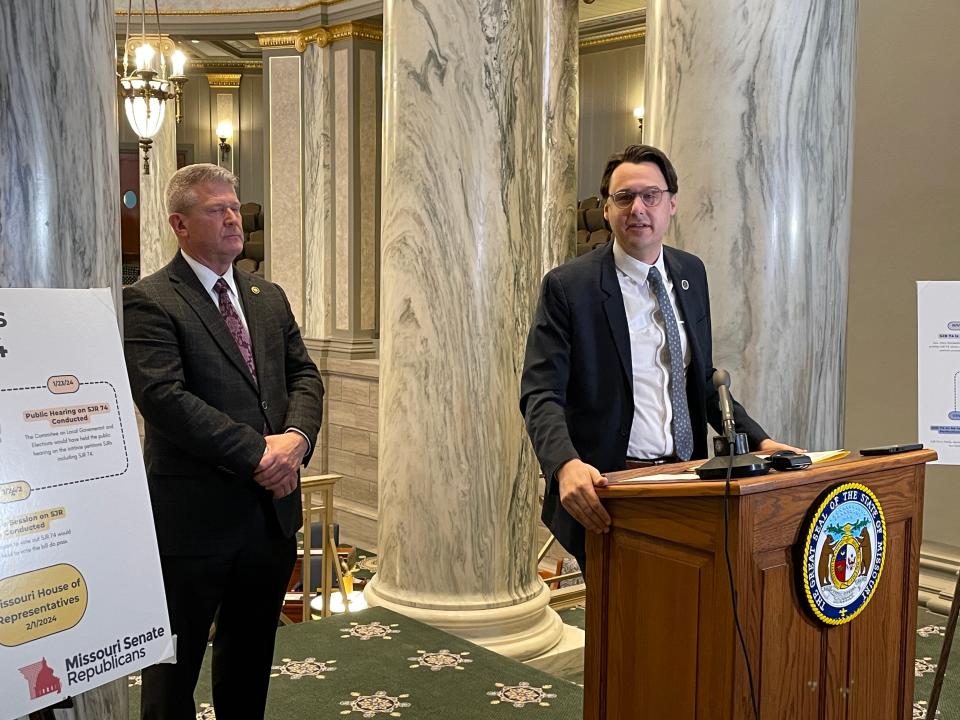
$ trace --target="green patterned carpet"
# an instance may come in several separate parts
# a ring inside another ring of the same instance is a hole
[[[404,720],[472,719],[531,717],[562,720],[579,720],[582,716],[582,689],[575,684],[555,678],[383,608],[370,609],[279,629],[266,715],[267,720],[290,720],[302,718],[400,718]],[[211,706],[209,649],[195,696],[198,706],[197,719],[208,720],[216,718]],[[131,718],[139,717],[139,675],[130,676]]]
[[[555,678],[445,633],[382,608],[373,609],[279,629],[266,716],[267,720],[287,720],[295,718],[398,718],[410,720],[510,718],[525,715],[544,719],[579,720],[582,716],[582,676]],[[918,609],[913,720],[935,720],[926,717],[928,700],[945,630],[946,617]],[[960,719],[960,639],[953,648],[936,716],[937,720]],[[211,704],[209,650],[195,696],[198,704],[197,720],[211,720],[216,718]],[[139,717],[139,675],[129,676],[131,718]],[[583,628],[583,607],[560,611],[565,623]]]
[[[926,720],[927,705],[942,646],[947,617],[919,608],[918,613],[917,645],[915,671],[915,697],[913,717],[916,720]],[[955,637],[945,675],[936,716],[939,720],[952,720],[960,718],[960,646],[960,638]]]

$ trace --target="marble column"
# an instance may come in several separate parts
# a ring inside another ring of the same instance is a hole
[[[169,224],[165,200],[166,184],[176,170],[177,152],[175,111],[173,101],[168,101],[164,121],[154,138],[150,151],[150,175],[144,175],[141,162],[140,177],[140,277],[145,277],[166,265],[176,253],[178,242]],[[120,122],[127,122],[126,117],[121,117]]]
[[[264,141],[266,182],[265,187],[265,251],[266,277],[282,286],[298,322],[302,321],[304,304],[303,201],[302,79],[303,61],[299,49],[286,48],[264,51],[264,106],[266,129]]]
[[[332,216],[331,291],[331,334],[327,350],[337,355],[356,359],[373,357],[376,351],[375,339],[379,328],[379,299],[378,290],[380,223],[380,136],[382,37],[380,29],[356,23],[330,27],[330,128],[332,140],[331,211]]]
[[[295,142],[300,142],[302,129],[302,252],[298,259],[302,270],[303,316],[300,327],[311,348],[328,355],[357,359],[375,357],[379,320],[380,116],[382,45],[382,30],[378,27],[352,22],[339,25],[257,35],[271,68],[283,58],[299,61],[299,85],[278,83],[274,70],[269,75],[269,95],[272,104],[288,104],[286,112],[300,111]],[[284,147],[293,143],[291,117],[284,117],[285,134],[269,144],[271,187],[278,179],[277,172],[285,173],[288,185],[294,174],[289,162],[276,162]],[[269,251],[275,276],[280,262],[292,272],[291,255],[279,256],[275,230]],[[277,212],[269,211],[269,217],[277,222]],[[271,190],[271,202],[276,201],[277,191]]]
[[[333,301],[331,271],[333,253],[332,198],[332,148],[330,79],[331,49],[325,45],[311,43],[305,47],[303,55],[303,114],[304,252],[304,316],[300,326],[304,338],[314,340],[331,337],[332,332],[332,313]]]
[[[679,174],[678,210],[673,231],[677,245],[700,255],[708,268],[711,290],[715,365],[731,371],[734,394],[775,438],[814,449],[838,448],[841,439],[852,159],[852,132],[857,0],[808,0],[786,3],[769,0],[730,0],[692,5],[674,0],[651,0],[647,9],[645,134],[648,142],[665,149]]]
[[[119,302],[120,272],[118,144],[116,98],[114,6],[109,0],[92,0],[82,3],[63,3],[46,0],[36,2],[0,3],[0,137],[4,140],[0,162],[0,287],[34,287],[67,288],[112,287]],[[127,681],[123,678],[77,698],[77,717],[125,720],[128,716]]]
[[[543,160],[542,183],[542,224],[543,273],[575,256],[577,220],[577,147],[579,108],[578,61],[579,57],[577,0],[554,0],[547,3],[542,19],[544,68],[543,99],[543,126],[541,156]]]
[[[367,598],[513,657],[527,659],[550,651],[561,640],[563,624],[548,606],[549,593],[536,574],[534,531],[537,514],[536,467],[517,406],[524,347],[547,252],[542,248],[544,167],[567,167],[576,153],[572,143],[550,143],[543,138],[545,107],[555,102],[575,103],[575,93],[545,89],[547,70],[570,72],[570,65],[545,60],[545,27],[568,28],[571,18],[545,22],[547,8],[576,16],[575,1],[491,4],[478,0],[423,0],[416,4],[387,0],[384,5],[384,109],[379,466],[379,571],[367,588]],[[573,175],[550,170],[549,177],[566,178],[571,187],[556,194],[563,198],[573,191]],[[546,147],[571,157],[546,162]],[[548,113],[565,119],[577,110],[557,107]],[[569,77],[548,87],[576,86]]]
[[[116,104],[114,9],[108,0],[94,0],[81,4],[45,2],[0,3],[0,135],[4,144],[0,170],[0,287],[120,287],[118,146]],[[63,83],[64,71],[73,79]]]

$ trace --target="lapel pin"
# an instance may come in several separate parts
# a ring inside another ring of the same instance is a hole
[[[686,279],[682,279],[681,282],[681,286],[683,290],[688,290],[689,288],[689,283]]]
[[[258,295],[261,291],[259,287],[254,285],[255,286],[251,286],[251,291],[254,295]],[[686,281],[683,282],[686,283]]]

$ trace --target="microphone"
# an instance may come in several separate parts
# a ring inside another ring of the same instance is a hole
[[[731,380],[728,372],[717,368],[712,377],[713,383],[717,391],[722,423],[723,434],[714,438],[714,457],[695,470],[701,479],[723,479],[729,474],[731,478],[747,477],[766,474],[770,467],[768,462],[750,453],[748,449],[748,440],[745,433],[737,433],[733,417],[732,400],[729,389]]]
[[[731,445],[736,445],[736,433],[733,415],[731,396],[729,391],[730,383],[730,375],[726,370],[718,369],[713,373],[713,383],[718,393],[724,435]]]

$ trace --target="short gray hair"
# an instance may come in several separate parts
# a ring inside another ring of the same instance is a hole
[[[186,166],[176,171],[171,177],[166,186],[165,197],[166,208],[168,214],[188,212],[198,200],[193,188],[199,185],[210,183],[224,183],[232,185],[236,192],[238,185],[238,178],[231,172],[217,165],[206,163],[200,163]]]

